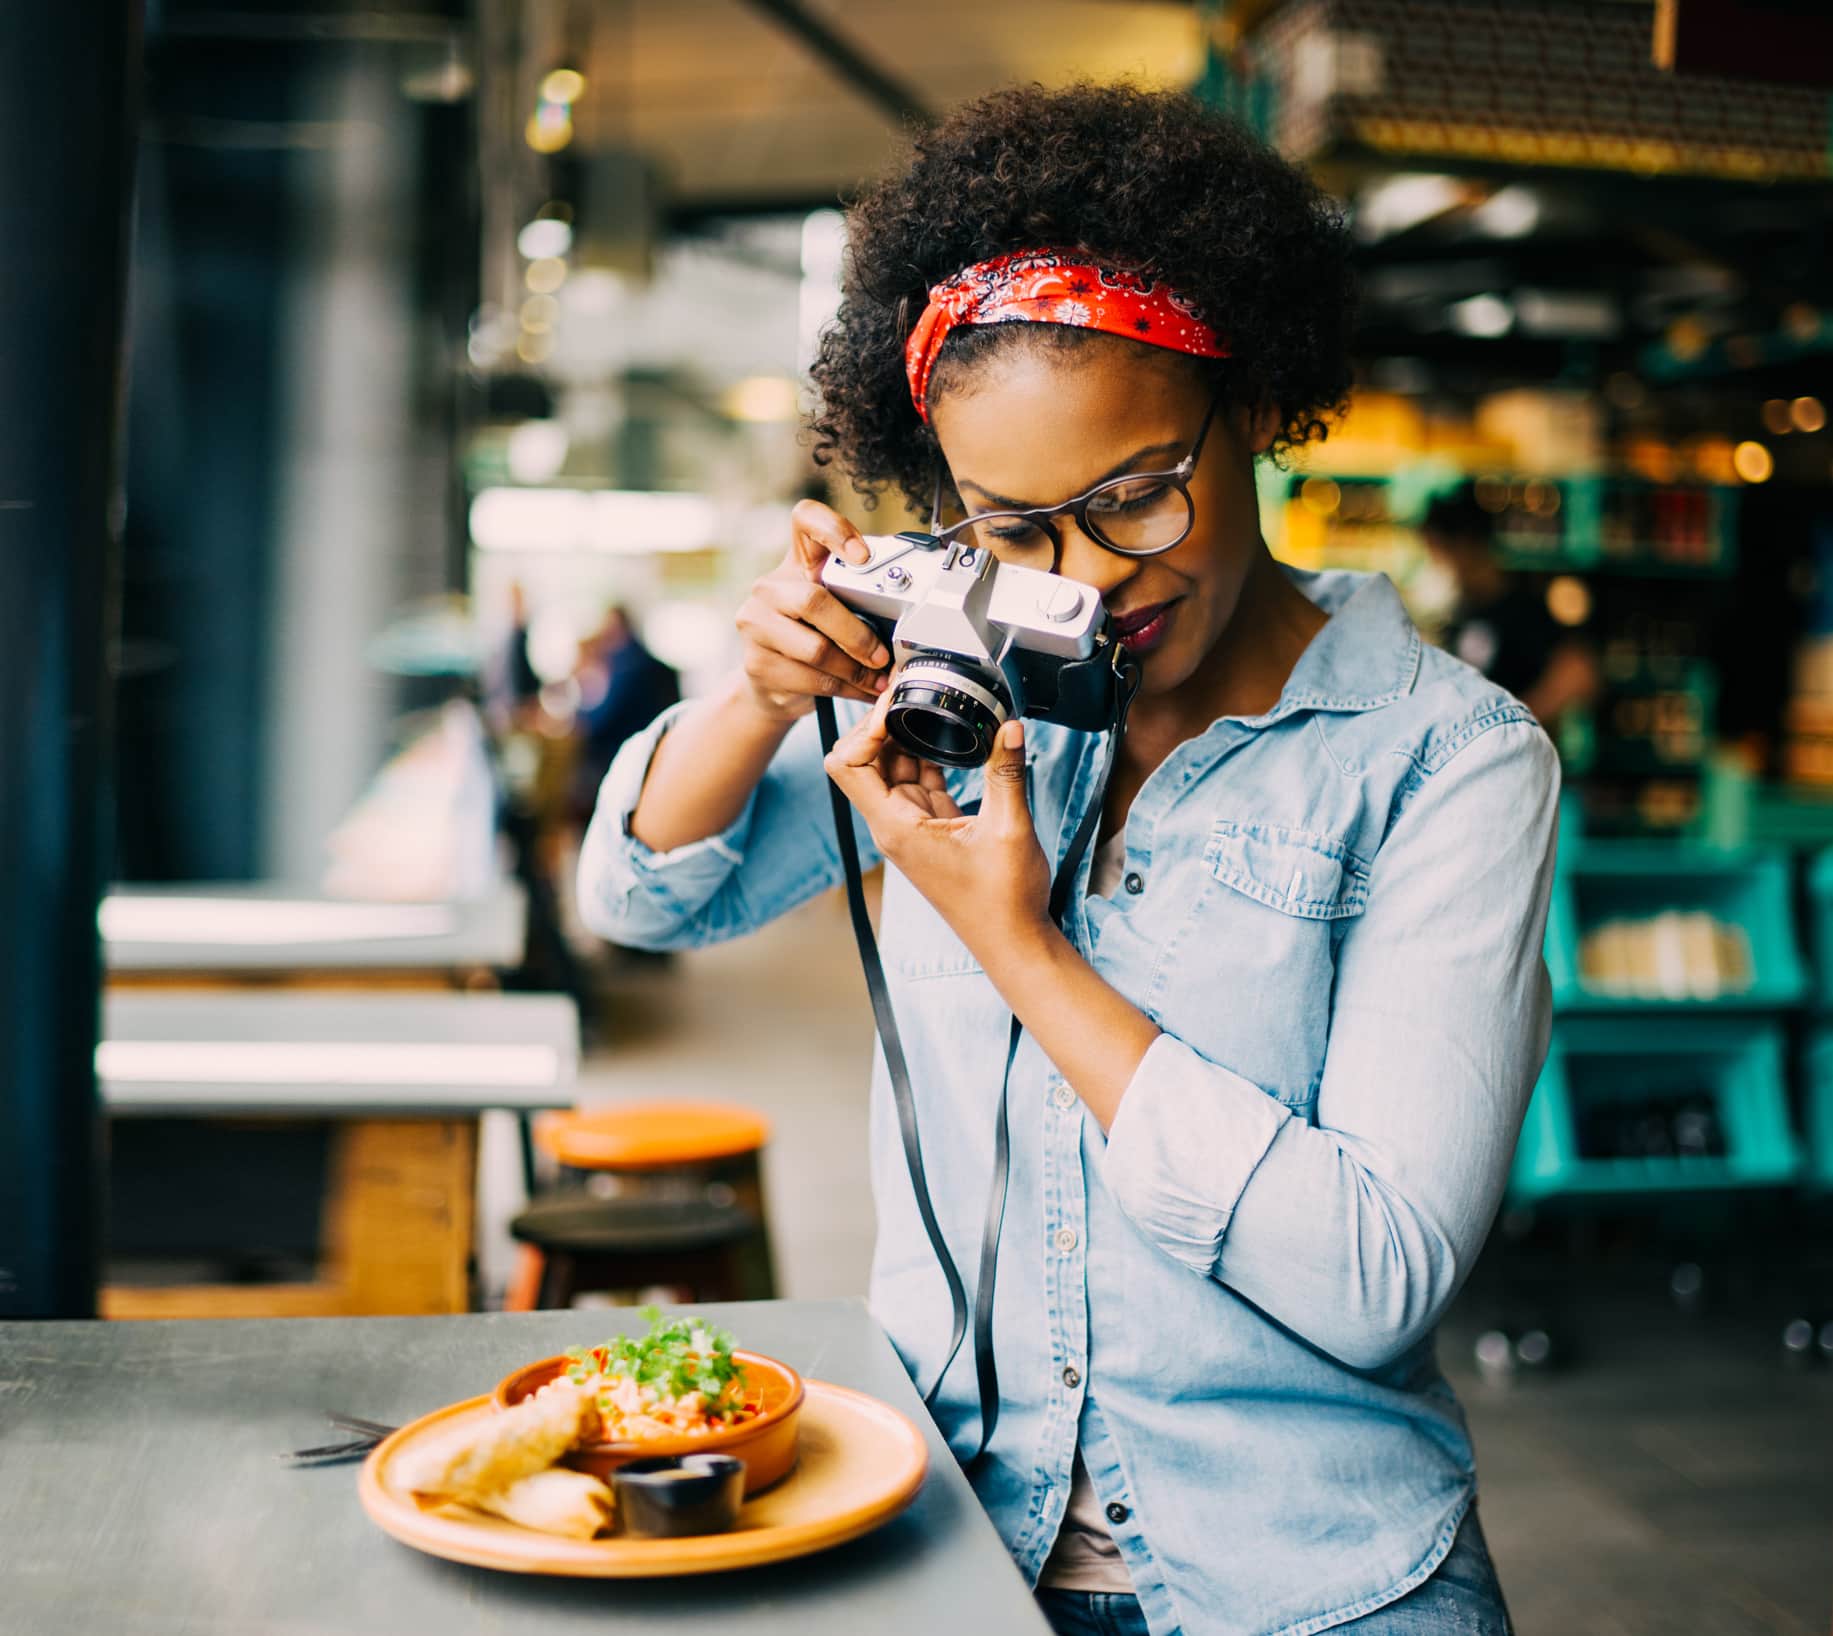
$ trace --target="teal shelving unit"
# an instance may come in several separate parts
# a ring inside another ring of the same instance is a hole
[[[1794,932],[1788,858],[1777,851],[1726,853],[1686,842],[1589,841],[1565,844],[1549,910],[1547,957],[1556,1011],[1567,1014],[1632,1016],[1656,1014],[1765,1011],[1798,1005],[1807,991],[1808,979]],[[1697,992],[1647,998],[1600,991],[1584,982],[1579,955],[1583,938],[1605,922],[1646,920],[1670,911],[1704,911],[1715,920],[1741,929],[1749,946],[1752,980],[1747,988],[1715,995]]]
[[[1755,847],[1778,849],[1794,853],[1816,853],[1833,846],[1833,791],[1794,787],[1755,779],[1729,756],[1711,758],[1705,767],[1703,840],[1726,851]]]
[[[1540,572],[1621,573],[1648,578],[1721,579],[1735,571],[1738,495],[1734,489],[1697,485],[1653,485],[1633,478],[1594,476],[1558,480],[1544,485],[1558,492],[1558,510],[1548,514],[1505,512],[1498,520],[1497,547],[1505,567]],[[1689,508],[1684,521],[1672,512],[1675,505]]]
[[[1805,1178],[1810,1187],[1820,1192],[1833,1192],[1833,1026],[1814,1030],[1803,1053],[1807,1148]]]
[[[1614,1196],[1775,1186],[1790,1183],[1802,1169],[1802,1151],[1790,1126],[1785,1087],[1782,1030],[1774,1021],[1697,1015],[1686,1019],[1571,1018],[1557,1024],[1551,1053],[1535,1092],[1517,1150],[1510,1191],[1519,1202],[1559,1196]],[[1621,1157],[1589,1154],[1584,1137],[1588,1117],[1614,1103],[1630,1105],[1683,1097],[1708,1098],[1725,1147],[1723,1156]]]
[[[1808,937],[1814,965],[1813,1000],[1819,1010],[1833,1013],[1833,847],[1818,853],[1806,869],[1806,897],[1809,926]]]
[[[1821,1135],[1808,1161],[1789,1120],[1787,1021],[1814,989],[1796,935],[1790,854],[1780,849],[1718,849],[1696,842],[1601,840],[1585,836],[1577,801],[1562,797],[1559,859],[1549,912],[1546,952],[1556,1014],[1551,1049],[1526,1117],[1510,1182],[1511,1198],[1529,1204],[1554,1198],[1651,1201],[1663,1194],[1786,1185],[1822,1170],[1833,1187],[1833,1020],[1829,1020]],[[1579,975],[1582,937],[1608,920],[1641,921],[1673,911],[1701,912],[1742,930],[1749,952],[1752,983],[1737,993],[1641,998],[1596,991]],[[1709,1109],[1725,1151],[1658,1157],[1609,1156],[1586,1141],[1586,1131],[1614,1106],[1632,1109],[1686,1098]],[[1833,931],[1833,866],[1827,865],[1829,929]]]

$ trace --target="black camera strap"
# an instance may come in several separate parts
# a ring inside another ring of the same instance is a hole
[[[921,1150],[915,1099],[879,951],[867,911],[851,804],[830,779],[829,792],[846,882],[850,916],[891,1084],[906,1163],[921,1221],[948,1290],[951,1306],[951,1337],[945,1358],[923,1399],[931,1410],[968,1329],[968,1309],[963,1281],[935,1216]],[[995,1122],[992,1178],[981,1244],[973,1317],[975,1367],[982,1433],[970,1464],[988,1447],[999,1416],[999,1394],[992,1333],[998,1254],[1009,1181],[1009,1080],[1024,1027],[1016,1016],[1012,1017]],[[1116,711],[1105,761],[1094,793],[1054,878],[1049,903],[1051,920],[1061,927],[1082,859],[1099,825],[1110,780],[1118,762],[1128,712],[1139,683],[1139,669],[1115,649]],[[818,697],[815,709],[824,753],[831,753],[839,738],[832,700]]]

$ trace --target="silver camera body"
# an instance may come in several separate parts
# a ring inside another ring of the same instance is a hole
[[[1131,662],[1112,636],[1100,596],[1093,587],[1052,573],[1001,564],[989,552],[958,540],[943,546],[926,533],[866,538],[872,557],[858,566],[833,555],[821,573],[823,586],[875,628],[894,653],[888,730],[911,753],[949,766],[981,766],[990,755],[1000,726],[1014,716],[1031,717],[1096,732],[1113,726],[1123,668]]]

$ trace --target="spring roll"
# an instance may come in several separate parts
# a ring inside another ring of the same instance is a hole
[[[606,1484],[584,1473],[555,1467],[523,1478],[499,1491],[482,1496],[474,1502],[476,1507],[531,1530],[588,1540],[609,1529],[613,1512],[613,1493]]]
[[[447,1498],[474,1504],[550,1467],[596,1427],[596,1410],[591,1392],[562,1378],[507,1411],[478,1417],[463,1426],[405,1453],[397,1468],[398,1479],[415,1494]]]

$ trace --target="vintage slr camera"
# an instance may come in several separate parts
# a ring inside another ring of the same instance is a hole
[[[989,758],[1001,724],[1018,715],[1092,732],[1113,727],[1132,661],[1115,639],[1095,588],[1048,572],[1001,564],[987,551],[960,540],[943,544],[930,535],[915,532],[865,539],[873,557],[860,566],[833,555],[822,572],[822,582],[835,596],[875,628],[894,654],[887,729],[910,753],[955,768],[980,766]]]

